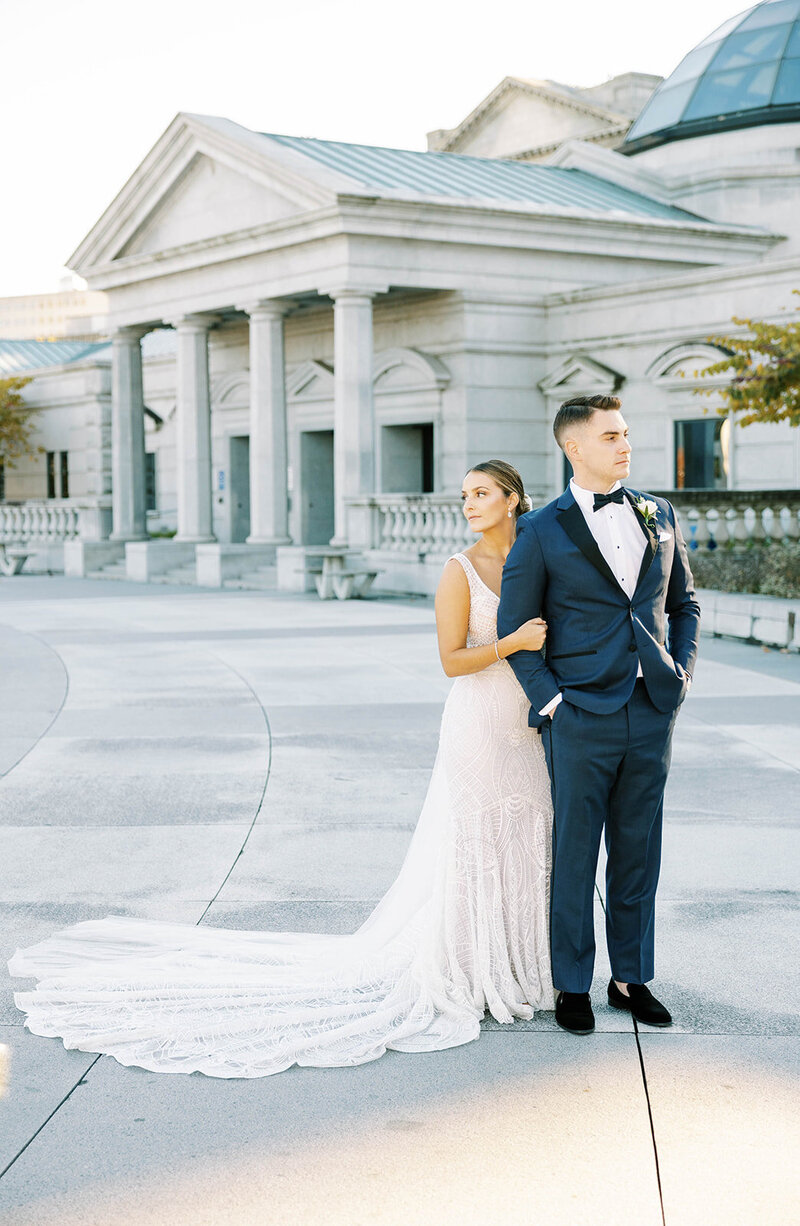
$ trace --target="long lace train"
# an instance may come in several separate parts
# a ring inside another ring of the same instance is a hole
[[[222,1077],[258,1077],[278,1072],[295,1064],[321,1066],[356,1065],[377,1058],[388,1049],[429,1052],[477,1039],[480,1019],[487,1008],[500,1023],[553,1007],[547,932],[551,821],[549,782],[539,738],[527,728],[527,700],[504,660],[477,674],[456,679],[445,705],[438,753],[422,812],[399,876],[365,923],[351,936],[236,931],[113,916],[76,925],[14,955],[9,965],[12,975],[37,978],[35,989],[14,996],[33,1033],[62,1039],[67,1047],[112,1055],[123,1064],[168,1072],[199,1072]],[[482,583],[465,556],[457,554],[470,582],[469,645],[490,642],[495,638],[497,597]]]

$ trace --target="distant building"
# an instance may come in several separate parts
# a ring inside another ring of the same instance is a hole
[[[285,558],[284,581],[296,583],[301,564],[291,552],[334,540],[370,555],[388,588],[429,591],[444,557],[464,540],[457,498],[464,471],[476,460],[499,455],[518,464],[536,503],[561,490],[568,475],[549,428],[557,404],[576,391],[619,391],[631,428],[638,487],[715,498],[723,511],[737,491],[774,491],[779,509],[800,485],[800,432],[781,425],[734,430],[692,393],[700,370],[720,356],[708,339],[730,329],[732,314],[781,319],[797,305],[791,291],[800,286],[800,0],[766,0],[732,19],[692,50],[666,81],[631,73],[585,90],[509,77],[454,130],[432,134],[428,153],[258,133],[221,118],[179,114],[75,252],[70,266],[107,299],[111,347],[38,367],[28,399],[41,409],[41,439],[48,455],[66,451],[72,530],[84,543],[67,550],[79,570],[126,555],[139,577],[202,560],[212,583]],[[6,474],[6,499],[33,497],[29,471]],[[42,505],[59,485],[39,465],[35,481]],[[174,541],[147,540],[153,530],[177,532]]]
[[[97,340],[107,333],[108,302],[105,293],[70,289],[47,293],[0,298],[0,339],[53,340],[67,339],[90,341]]]

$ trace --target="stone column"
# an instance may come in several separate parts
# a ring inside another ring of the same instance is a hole
[[[146,539],[146,487],[141,339],[148,328],[127,327],[117,331],[112,339],[112,539],[123,542]]]
[[[373,384],[373,340],[372,295],[363,291],[344,290],[333,292],[334,306],[334,461],[335,527],[332,545],[347,545],[347,530],[346,497],[375,493],[375,434]]]
[[[218,317],[210,315],[195,314],[185,316],[173,322],[178,334],[177,357],[177,410],[176,415],[178,531],[176,540],[186,542],[213,542],[212,515],[211,423],[209,388],[208,333]]]
[[[249,314],[250,417],[250,531],[247,544],[281,545],[290,543],[288,528],[288,463],[283,318],[285,307],[277,301],[264,301],[245,307]]]

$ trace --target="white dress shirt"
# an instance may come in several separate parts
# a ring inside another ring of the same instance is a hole
[[[609,503],[595,512],[594,508],[594,492],[579,486],[573,478],[570,482],[570,488],[602,555],[629,599],[633,597],[643,556],[646,548],[646,540],[635,511],[627,497],[622,504]],[[560,692],[539,714],[544,715],[551,714],[562,699]],[[616,482],[608,494],[620,489],[620,482]],[[642,667],[638,663],[637,677],[642,677]]]

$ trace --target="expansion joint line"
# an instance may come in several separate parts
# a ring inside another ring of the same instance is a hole
[[[656,1175],[661,1212],[662,1226],[666,1226],[666,1222],[659,1159],[652,1108],[643,1053],[640,1039],[640,1035],[637,1020],[633,1018],[633,1026],[647,1108],[650,1129],[652,1141]]]
[[[647,1110],[651,1140],[652,1144],[662,1226],[666,1226],[666,1221],[658,1150],[651,1102],[648,1085],[644,1058],[637,1021],[634,1017],[631,1017]],[[595,889],[603,911],[606,915],[606,903],[596,882]]]
[[[103,1056],[98,1054],[67,1093],[59,1102],[36,1130],[14,1156],[0,1172],[0,1180],[4,1177],[10,1169],[45,1128],[61,1108],[65,1105],[77,1088],[85,1082],[88,1075]]]

